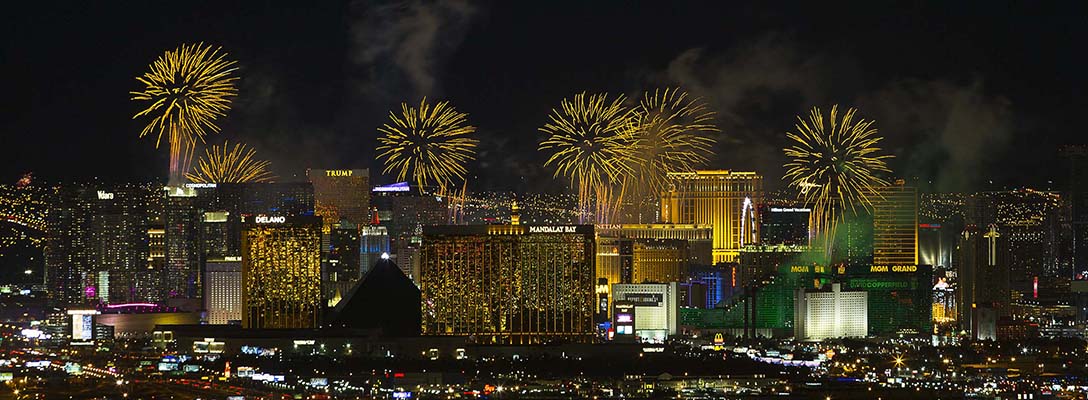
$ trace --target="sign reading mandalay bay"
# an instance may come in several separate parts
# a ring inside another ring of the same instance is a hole
[[[529,226],[529,233],[577,233],[577,226]]]

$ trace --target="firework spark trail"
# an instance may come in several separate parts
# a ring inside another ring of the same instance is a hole
[[[634,144],[635,140],[630,124],[631,111],[624,106],[624,96],[619,96],[610,102],[606,93],[588,95],[584,92],[574,96],[573,100],[565,99],[561,101],[560,108],[552,110],[548,122],[538,130],[549,135],[539,146],[540,151],[550,154],[545,166],[555,166],[554,177],[567,177],[579,194],[579,208],[583,214],[581,218],[583,222],[592,210],[598,223],[606,223],[614,209],[612,205],[614,182],[631,171]]]
[[[888,181],[877,174],[891,172],[885,160],[893,156],[877,154],[882,150],[876,145],[882,140],[873,124],[873,120],[854,119],[856,109],[850,108],[839,119],[838,106],[834,105],[827,120],[818,108],[813,107],[807,120],[797,116],[796,133],[788,132],[787,137],[794,144],[783,151],[790,160],[786,165],[785,179],[789,186],[800,190],[799,198],[812,207],[810,222],[817,237],[823,236],[826,254],[830,255],[836,229],[846,216],[846,212],[857,213],[859,208],[866,210],[872,209],[872,196],[880,196],[875,187],[888,185]]]
[[[236,183],[259,182],[272,182],[275,178],[268,168],[271,165],[269,161],[255,159],[255,151],[243,144],[239,143],[230,148],[228,143],[224,142],[222,146],[214,145],[207,149],[203,157],[198,160],[195,170],[191,173],[186,173],[186,178],[195,183]]]
[[[203,142],[206,135],[221,130],[215,121],[230,109],[231,101],[237,94],[236,83],[239,78],[232,74],[237,70],[236,62],[226,59],[227,53],[221,52],[221,48],[200,43],[180,46],[174,50],[169,50],[149,65],[149,71],[136,79],[145,86],[142,91],[129,92],[133,101],[146,103],[146,107],[134,115],[133,119],[147,116],[151,118],[138,136],[142,138],[152,133],[156,134],[156,148],[160,145],[165,133],[170,147],[170,184],[180,184],[191,162],[197,141]]]
[[[467,173],[466,163],[475,159],[475,152],[479,141],[471,136],[477,128],[467,124],[467,114],[459,112],[446,101],[430,106],[424,97],[418,108],[409,107],[407,103],[402,103],[401,114],[390,112],[390,122],[377,129],[382,134],[378,139],[378,158],[383,160],[385,167],[383,173],[395,171],[399,180],[403,180],[410,176],[420,188],[432,184],[438,187],[438,193],[446,194],[450,186],[457,180],[463,180]]]
[[[632,166],[630,175],[624,177],[621,196],[630,196],[637,202],[650,198],[656,198],[668,188],[667,175],[673,172],[690,172],[706,165],[716,142],[712,134],[720,131],[714,123],[715,114],[701,99],[689,97],[687,93],[677,88],[668,88],[646,92],[633,113],[630,126],[635,136],[635,155],[631,158]],[[624,201],[621,197],[618,202]]]

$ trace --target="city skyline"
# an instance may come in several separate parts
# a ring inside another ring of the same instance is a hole
[[[1084,4],[857,4],[664,2],[517,3],[482,0],[350,0],[318,4],[227,4],[200,0],[182,3],[18,4],[1,48],[9,83],[3,96],[5,155],[0,176],[0,399],[192,398],[197,399],[706,398],[900,399],[917,398],[1084,398],[1088,386],[1088,143],[1074,118],[1087,105],[1079,44],[1085,33]]]

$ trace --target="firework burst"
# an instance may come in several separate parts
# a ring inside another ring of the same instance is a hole
[[[799,189],[801,199],[812,206],[811,223],[815,235],[824,237],[826,254],[830,254],[837,225],[845,218],[847,212],[857,213],[858,209],[871,210],[873,196],[879,196],[876,187],[888,185],[888,181],[878,175],[882,173],[890,173],[885,160],[893,156],[877,154],[882,150],[877,145],[882,139],[873,126],[874,120],[855,119],[856,109],[850,108],[841,116],[835,104],[826,120],[821,111],[814,106],[807,120],[797,116],[796,133],[788,132],[787,137],[794,144],[783,151],[790,160],[786,165],[785,179],[791,187]]]
[[[555,177],[568,177],[579,194],[579,204],[583,221],[591,209],[595,209],[597,222],[606,223],[614,209],[611,204],[613,183],[631,171],[635,140],[634,131],[630,129],[631,111],[624,107],[624,96],[619,96],[610,102],[606,93],[588,95],[584,92],[574,96],[573,100],[563,99],[559,109],[553,109],[548,123],[538,129],[549,136],[539,145],[539,150],[550,156],[544,165],[555,167]]]
[[[151,64],[148,72],[136,79],[145,86],[142,91],[130,92],[132,100],[145,104],[145,108],[135,114],[133,118],[146,117],[151,118],[138,136],[142,138],[150,134],[156,134],[156,148],[160,145],[165,133],[170,147],[170,184],[180,184],[182,176],[188,169],[197,141],[203,142],[205,135],[220,131],[215,121],[230,109],[231,100],[237,95],[236,83],[238,78],[232,74],[237,70],[236,62],[226,59],[227,54],[218,47],[206,46],[201,43],[180,46],[174,50],[168,50]]]
[[[714,114],[699,98],[690,98],[686,92],[678,89],[665,89],[646,93],[633,114],[631,128],[634,132],[636,154],[629,179],[625,179],[625,191],[639,198],[658,195],[667,188],[667,175],[671,172],[689,172],[705,165],[716,141],[711,134],[720,130],[713,123]]]
[[[261,182],[271,182],[276,178],[269,170],[270,162],[256,159],[254,150],[241,143],[235,144],[232,149],[225,141],[222,146],[214,145],[207,149],[203,157],[199,159],[194,171],[185,175],[189,181],[197,183],[238,183]]]
[[[430,106],[424,97],[418,108],[409,107],[407,103],[402,103],[401,114],[390,112],[390,122],[377,129],[382,134],[378,139],[379,159],[383,159],[385,167],[383,173],[395,171],[400,181],[409,177],[421,187],[433,184],[438,187],[438,193],[446,193],[451,184],[458,180],[463,180],[467,173],[466,164],[475,158],[475,152],[479,141],[471,136],[477,128],[467,124],[467,114],[459,112],[445,101]]]

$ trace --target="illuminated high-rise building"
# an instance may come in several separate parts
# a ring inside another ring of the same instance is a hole
[[[321,217],[303,216],[291,216],[247,215],[242,218],[243,229],[242,234],[242,325],[246,328],[315,328],[319,326],[323,305],[321,291]]]
[[[713,229],[711,225],[681,224],[604,224],[594,226],[599,238],[659,239],[669,239],[682,240],[687,241],[691,265],[713,265],[712,258]]]
[[[207,323],[216,325],[241,323],[242,317],[242,295],[243,287],[241,261],[237,256],[229,258],[210,259],[205,262],[203,302],[207,315]]]
[[[901,334],[924,334],[931,333],[933,328],[933,267],[926,265],[909,265],[879,265],[851,266],[844,269],[835,267],[834,271],[845,289],[863,291],[867,293],[868,315],[867,319],[869,336],[895,336]]]
[[[872,196],[873,208],[873,265],[918,265],[918,196],[916,188],[904,185],[902,181],[897,181],[895,185],[876,188],[878,195]]]
[[[714,170],[668,174],[670,189],[661,195],[661,218],[667,223],[711,225],[713,232],[713,262],[730,262],[735,260],[744,245],[758,243],[759,227],[755,206],[761,203],[763,194],[762,177],[754,172],[738,172],[726,170]]]
[[[207,258],[219,258],[233,256],[237,256],[239,252],[237,243],[233,243],[233,228],[230,223],[230,213],[227,211],[211,211],[203,213],[201,228],[202,250]]]
[[[147,261],[146,269],[138,273],[135,287],[138,298],[142,298],[149,302],[160,302],[164,299],[163,284],[163,275],[165,267],[165,231],[160,217],[147,230],[147,237],[149,245],[149,255]],[[157,208],[161,210],[161,205]]]
[[[110,302],[117,303],[155,300],[137,287],[139,275],[146,270],[149,253],[148,230],[151,220],[157,212],[154,208],[160,195],[153,185],[128,184],[112,185],[91,183],[85,184],[63,185],[57,189],[57,195],[46,221],[49,228],[45,251],[48,285],[53,296],[63,304],[73,304],[96,302]]]
[[[324,290],[324,295],[330,306],[334,306],[358,281],[363,274],[360,262],[361,243],[360,228],[345,219],[341,219],[339,223],[334,223],[326,235],[328,243],[323,245],[323,254],[325,265],[323,274]]]
[[[359,236],[360,240],[359,253],[359,259],[361,272],[364,276],[373,265],[382,259],[384,253],[387,257],[392,252],[390,246],[390,238],[386,227],[370,225],[359,227]],[[410,272],[404,275],[409,276]]]
[[[689,259],[688,245],[686,241],[671,239],[643,239],[634,241],[633,248],[633,260],[632,283],[657,283],[680,282],[686,280],[688,275]]]
[[[592,225],[551,226],[517,225],[425,226],[422,243],[420,279],[423,309],[423,334],[468,336],[483,344],[537,344],[559,341],[584,343],[593,341],[595,304],[594,259],[594,234]]]
[[[868,305],[867,292],[858,290],[854,291],[843,291],[840,283],[833,283],[830,290],[808,290],[801,288],[797,289],[795,296],[794,336],[797,341],[816,341],[834,338],[849,338],[866,337],[868,333]]]
[[[449,218],[449,198],[433,195],[404,182],[375,187],[372,191],[372,203],[376,208],[380,226],[385,227],[389,236],[392,260],[415,282],[419,282],[419,262],[416,256],[419,252],[422,232],[424,227],[448,224]]]
[[[689,267],[689,276],[690,282],[701,282],[705,287],[705,294],[706,298],[703,302],[707,308],[714,308],[724,300],[732,296],[737,270],[737,264],[733,263],[731,264],[721,264],[713,266],[693,265]],[[692,300],[691,303],[696,303],[698,300]]]
[[[203,293],[201,269],[205,259],[219,259],[240,257],[244,216],[261,214],[283,216],[312,216],[314,212],[314,198],[312,186],[307,182],[289,182],[285,183],[190,183],[180,187],[168,188],[165,228],[166,234],[166,252],[165,285],[170,304],[188,309],[202,307],[201,297]]]
[[[166,187],[166,199],[164,213],[166,251],[164,277],[163,281],[165,297],[175,299],[199,299],[202,292],[200,274],[202,254],[200,235],[204,215],[195,190],[189,187]]]
[[[597,239],[596,245],[595,276],[597,280],[604,279],[607,285],[633,282],[634,260],[633,249],[634,239],[607,237],[602,236]]]
[[[610,305],[612,300],[610,290],[611,285],[618,284],[683,282],[688,280],[691,266],[689,244],[688,240],[674,239],[645,239],[598,237],[596,247],[596,281],[603,279],[607,284],[599,294],[608,297]]]
[[[686,280],[690,263],[688,241],[673,239],[639,239],[599,237],[597,243],[597,278],[606,278],[610,284],[625,283],[656,283],[679,282]]]
[[[862,267],[874,264],[874,226],[872,213],[860,211],[856,213],[846,213],[845,219],[838,227],[836,231],[836,244],[832,251],[831,262],[835,264],[844,263],[849,266]]]
[[[320,215],[327,218],[326,225],[339,222],[343,218],[357,227],[366,224],[370,221],[370,182],[368,169],[344,169],[336,170],[308,169],[307,175],[313,187],[314,197]]]
[[[767,246],[783,245],[788,246],[810,246],[810,238],[809,219],[812,209],[791,205],[769,204],[763,204],[758,207],[760,221],[760,244]]]

